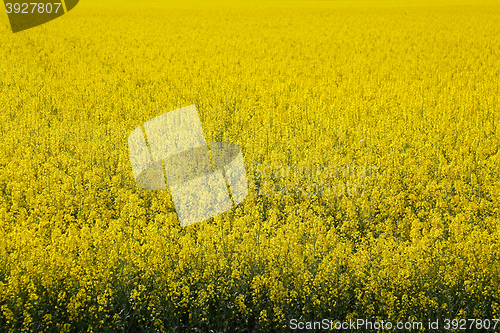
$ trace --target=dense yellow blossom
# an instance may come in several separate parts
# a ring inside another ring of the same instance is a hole
[[[200,2],[118,1],[102,2],[88,0],[58,20],[18,33],[9,32],[7,16],[0,14],[0,331],[94,332],[115,331],[203,332],[284,331],[292,318],[309,321],[325,318],[338,321],[369,318],[395,321],[500,317],[500,7],[496,1],[467,0]],[[210,220],[181,229],[169,191],[139,189],[134,183],[127,147],[127,137],[134,128],[158,115],[190,104],[196,104],[208,142],[230,141],[242,147],[251,191],[240,206]],[[264,170],[306,166],[337,168],[331,179],[263,174]],[[324,186],[327,180],[331,186],[322,194],[308,192],[307,187]],[[293,183],[289,193],[278,192]],[[359,192],[346,192],[356,186]]]

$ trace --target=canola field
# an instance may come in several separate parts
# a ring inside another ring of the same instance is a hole
[[[11,33],[6,13],[0,13],[0,332],[284,332],[326,319],[335,324],[358,320],[424,323],[398,331],[431,332],[429,321],[455,321],[475,319],[468,331],[493,331],[500,313],[500,5],[497,1],[402,1],[236,1],[230,2],[110,1],[87,0],[59,19],[19,33]],[[169,190],[143,190],[134,183],[126,141],[132,129],[161,114],[193,103],[197,107],[207,142],[232,142],[242,147],[250,192],[241,205],[217,217],[184,228],[180,227]],[[323,331],[339,331],[334,324]],[[448,331],[461,331],[459,324]],[[372,331],[387,331],[387,325]]]

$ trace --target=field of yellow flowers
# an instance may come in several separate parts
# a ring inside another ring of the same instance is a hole
[[[500,318],[500,4],[494,0],[254,1],[85,1],[59,19],[13,35],[5,13],[0,14],[0,331],[93,332],[278,332],[290,330],[290,321],[310,322],[325,319],[342,322],[363,318],[396,322]],[[139,189],[133,179],[126,138],[135,127],[158,115],[193,103],[197,107],[208,142],[229,141],[242,147],[250,191],[244,202],[231,211],[189,227],[180,228],[169,191]],[[300,168],[323,173],[294,173]]]

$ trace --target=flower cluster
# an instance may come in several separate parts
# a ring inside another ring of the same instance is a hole
[[[464,6],[465,0],[372,1],[229,1],[144,2],[88,0],[65,17],[15,35],[8,31],[6,14],[0,17],[0,332],[287,332],[291,317],[307,323],[323,318],[342,322],[362,318],[372,321],[418,321],[500,317],[500,96],[499,91],[500,33],[498,0],[481,0]],[[157,115],[196,103],[208,142],[231,142],[241,146],[253,193],[236,208],[209,220],[181,229],[169,190],[145,190],[135,186],[128,154],[127,137],[134,128]],[[323,185],[323,196],[312,187]],[[293,195],[268,195],[280,191]]]

